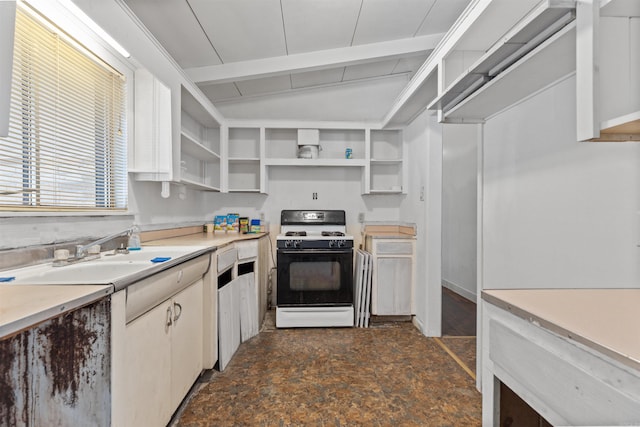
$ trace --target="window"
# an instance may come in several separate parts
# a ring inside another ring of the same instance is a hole
[[[8,137],[0,139],[0,210],[121,210],[127,207],[125,80],[123,76],[62,33],[43,24],[18,7],[16,18],[10,116]]]

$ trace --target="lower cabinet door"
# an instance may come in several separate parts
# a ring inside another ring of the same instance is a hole
[[[171,339],[171,375],[172,413],[177,409],[202,370],[203,298],[203,280],[202,279],[180,292],[172,300],[173,310],[173,327]]]
[[[412,280],[412,259],[404,257],[392,258],[384,258],[378,257],[376,266],[377,292],[377,315],[411,315],[411,300],[412,294],[411,290]]]
[[[122,392],[126,394],[125,417],[127,426],[162,426],[168,423],[173,412],[171,402],[171,341],[172,305],[171,301],[166,301],[128,324],[126,328],[126,360],[124,369],[126,373],[125,388]]]
[[[223,371],[240,345],[241,336],[240,331],[240,324],[239,301],[240,295],[239,288],[239,279],[235,279],[218,290],[218,311],[219,319],[218,323],[219,331],[219,370]]]

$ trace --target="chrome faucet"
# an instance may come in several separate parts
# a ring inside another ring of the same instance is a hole
[[[97,245],[101,245],[114,239],[118,237],[125,236],[131,236],[135,229],[135,227],[131,227],[127,229],[111,235],[105,237],[85,245],[76,245],[75,259],[78,260],[85,258],[87,255],[87,251],[92,247]]]

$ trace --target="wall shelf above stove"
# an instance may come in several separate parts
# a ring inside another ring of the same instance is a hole
[[[284,158],[269,158],[264,161],[266,166],[294,166],[311,167],[315,166],[328,167],[364,167],[366,163],[364,159],[324,159],[320,158],[312,159],[302,159],[298,158],[294,159]]]
[[[401,129],[378,129],[355,123],[348,127],[341,127],[335,123],[308,122],[266,123],[234,121],[234,127],[222,127],[222,160],[223,192],[251,192],[268,193],[268,182],[271,169],[281,171],[289,167],[292,175],[303,173],[305,168],[347,168],[351,177],[360,172],[362,187],[362,194],[385,194],[406,193],[407,170],[405,166],[407,161],[407,152]],[[320,151],[316,159],[297,158],[299,145],[298,129],[318,129]]]

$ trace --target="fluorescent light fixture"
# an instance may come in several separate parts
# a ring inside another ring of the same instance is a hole
[[[71,0],[58,0],[61,5],[62,5],[77,18],[86,25],[119,53],[127,59],[132,55],[125,49],[97,24],[87,15]]]

